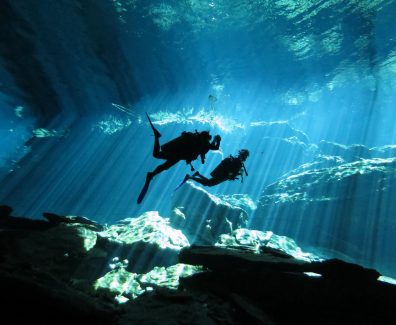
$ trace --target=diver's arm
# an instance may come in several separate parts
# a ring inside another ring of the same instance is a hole
[[[210,145],[210,149],[213,150],[218,150],[220,147],[221,138],[220,135],[216,135]]]
[[[248,173],[244,164],[243,162],[242,165],[242,166],[246,175],[247,177],[248,175]]]
[[[192,172],[193,171],[195,170],[192,164],[192,161],[195,159],[186,159],[185,162],[186,160],[186,164],[190,166]]]
[[[200,155],[202,164],[206,163],[205,162],[205,157],[206,159],[205,154],[206,153],[201,153]]]

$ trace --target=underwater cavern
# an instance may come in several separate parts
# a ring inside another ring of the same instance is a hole
[[[127,324],[395,324],[396,290],[396,52],[396,0],[207,0],[0,0],[0,283],[2,324],[68,324],[79,322],[122,325]]]

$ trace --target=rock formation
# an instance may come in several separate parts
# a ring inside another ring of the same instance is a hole
[[[377,268],[386,273],[391,274],[395,268],[394,259],[391,257],[396,248],[391,229],[395,229],[396,225],[394,219],[395,211],[391,204],[384,206],[382,202],[392,202],[391,198],[395,192],[396,162],[395,158],[387,159],[364,159],[348,163],[343,163],[332,167],[307,169],[295,174],[291,173],[265,189],[261,198],[251,226],[258,229],[266,229],[296,239],[300,244],[317,247],[321,247],[350,256],[352,260],[368,266]],[[381,256],[381,260],[377,260],[375,256]],[[381,246],[377,244],[380,240]]]
[[[243,209],[207,192],[207,191],[191,182],[187,182],[184,186],[179,189],[174,195],[172,204],[173,208],[173,212],[171,218],[171,225],[178,229],[183,229],[191,243],[202,244],[213,244],[217,239],[220,234],[230,233],[235,229],[243,227],[247,224],[247,212]]]
[[[95,225],[89,219],[58,216],[45,221],[12,216],[12,209],[2,206],[0,210],[0,286],[2,298],[2,320],[9,324],[22,324],[28,322],[46,324],[65,324],[85,322],[100,324],[167,324],[171,323],[210,324],[362,324],[369,323],[392,324],[396,286],[378,281],[380,274],[376,271],[336,259],[324,261],[312,254],[303,252],[292,239],[269,232],[241,229],[220,236],[215,246],[190,246],[180,231],[171,229],[168,223],[155,212],[148,212],[137,218],[128,218],[114,225],[106,226]],[[143,257],[157,245],[157,255],[169,256],[168,249],[180,252],[174,265],[162,266],[163,258],[154,258],[155,265],[149,270],[137,274],[130,265],[139,263],[136,259],[124,260],[116,255],[135,250],[134,245],[139,242]]]

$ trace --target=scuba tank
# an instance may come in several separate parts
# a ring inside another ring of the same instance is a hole
[[[162,145],[161,146],[161,151],[168,155],[180,155],[180,153],[189,153],[193,151],[196,143],[198,139],[198,133],[188,132],[182,132],[182,134],[178,137]]]
[[[237,158],[231,156],[227,158],[221,161],[221,162],[210,174],[213,178],[220,179],[233,179],[240,174],[240,171],[242,167],[241,161]]]

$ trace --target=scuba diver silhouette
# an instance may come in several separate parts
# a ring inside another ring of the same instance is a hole
[[[191,176],[187,174],[182,182],[178,188],[182,185],[188,180],[192,180],[202,185],[211,187],[219,184],[225,181],[230,180],[237,180],[239,175],[241,177],[241,181],[243,184],[243,175],[249,176],[244,164],[249,155],[249,151],[245,149],[241,149],[238,153],[237,158],[231,155],[227,158],[223,159],[220,163],[211,173],[212,178],[208,178],[202,175],[197,171]]]
[[[190,165],[191,171],[195,171],[191,163],[199,157],[201,158],[202,165],[205,161],[206,155],[209,150],[219,150],[221,139],[220,135],[216,135],[212,141],[210,141],[212,137],[208,131],[196,132],[184,132],[178,137],[168,142],[161,146],[159,142],[159,139],[162,135],[154,126],[148,114],[146,113],[149,122],[154,134],[155,139],[154,141],[153,158],[162,159],[166,160],[164,163],[158,166],[151,172],[147,172],[146,180],[138,198],[137,203],[140,204],[144,197],[153,178],[160,173],[168,169],[183,159]]]

